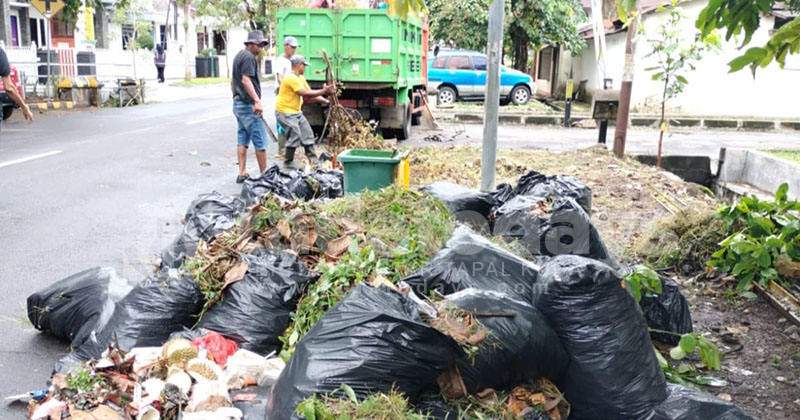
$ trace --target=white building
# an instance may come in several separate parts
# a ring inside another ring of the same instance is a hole
[[[723,44],[720,53],[706,53],[695,70],[687,75],[689,83],[683,93],[668,102],[669,111],[672,115],[751,117],[800,118],[796,98],[800,96],[800,55],[788,56],[785,68],[781,70],[776,63],[757,70],[755,78],[747,68],[735,73],[728,73],[728,62],[742,54],[744,50],[739,49],[741,38],[734,37],[726,43],[723,32]],[[604,78],[612,79],[612,89],[619,89],[623,72],[626,31],[618,20],[606,30],[606,75],[601,74],[596,59],[592,32],[590,27],[582,31],[588,43],[579,57],[571,58],[568,53],[549,63],[552,76],[548,82],[553,84],[552,95],[563,97],[565,84],[572,66],[574,73],[575,86],[584,81],[588,95],[602,87]],[[651,74],[643,69],[655,66],[655,57],[645,58],[650,51],[645,38],[654,33],[666,15],[655,10],[662,2],[658,0],[644,0],[640,2],[645,35],[638,40],[635,55],[635,70],[631,102],[632,112],[653,113],[659,109],[663,82],[652,81]],[[746,48],[765,45],[774,30],[794,17],[778,9],[762,16],[759,28]],[[695,27],[695,20],[709,0],[685,0],[680,5],[687,17],[682,22],[682,31],[690,38],[700,33]],[[539,60],[537,71],[541,69],[543,60]]]
[[[38,58],[47,56],[42,53],[37,58],[37,52],[50,46],[56,50],[60,64],[58,73],[65,76],[77,75],[78,71],[76,66],[80,53],[93,53],[96,65],[96,76],[103,81],[111,82],[119,78],[134,77],[134,63],[136,78],[156,79],[156,72],[153,62],[153,52],[149,50],[138,50],[135,56],[128,50],[127,42],[134,27],[129,23],[118,25],[112,19],[116,0],[102,0],[102,8],[85,7],[78,15],[75,23],[64,23],[60,18],[61,11],[54,13],[48,29],[45,17],[31,5],[29,0],[0,0],[0,38],[11,62],[29,78],[36,79]],[[191,71],[194,76],[194,59],[198,52],[198,40],[195,33],[193,19],[190,24],[189,39],[185,39],[183,8],[176,5],[174,0],[149,0],[147,12],[141,18],[151,24],[154,44],[161,43],[167,51],[166,78],[171,79],[183,78],[185,73],[185,55],[189,55]]]

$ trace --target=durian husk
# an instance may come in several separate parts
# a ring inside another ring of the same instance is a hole
[[[196,358],[198,354],[198,350],[193,346],[189,340],[181,338],[176,338],[165,343],[162,349],[162,358],[166,359],[168,367],[178,366],[179,367],[184,367],[189,360]]]
[[[187,362],[185,369],[194,379],[200,381],[200,380],[215,381],[219,380],[223,378],[223,373],[220,367],[215,362],[201,358],[195,358]]]

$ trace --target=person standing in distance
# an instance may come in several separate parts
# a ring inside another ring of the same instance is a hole
[[[154,53],[154,63],[157,70],[157,75],[158,83],[164,83],[165,79],[164,75],[166,59],[166,54],[163,46],[160,42],[156,47],[156,51]]]
[[[299,46],[299,44],[296,38],[288,35],[284,40],[284,48],[283,52],[276,60],[275,70],[274,70],[276,78],[276,87],[275,91],[276,95],[279,93],[280,85],[283,79],[288,72],[291,72],[291,65],[290,60]],[[285,131],[278,121],[276,121],[276,127],[278,135],[278,155],[282,157],[285,153],[286,141],[286,135]]]
[[[313,161],[317,158],[314,148],[315,138],[311,127],[302,112],[303,99],[319,102],[325,105],[329,105],[329,101],[322,96],[334,93],[336,89],[335,84],[325,85],[322,89],[312,90],[303,76],[306,66],[310,65],[302,55],[294,55],[291,59],[291,72],[287,73],[281,84],[279,94],[276,101],[276,118],[286,131],[287,143],[284,163],[287,169],[300,169],[301,165],[293,160],[297,147],[304,146],[306,157]]]
[[[0,78],[4,87],[5,91],[9,96],[21,109],[26,120],[30,123],[33,119],[33,115],[29,108],[20,95],[10,77],[11,67],[4,50],[0,49]],[[2,115],[0,115],[0,126],[2,123]]]
[[[243,183],[248,177],[246,169],[247,150],[250,143],[253,144],[260,172],[263,173],[266,169],[266,155],[267,137],[266,128],[262,120],[263,108],[261,101],[261,91],[258,61],[263,47],[268,44],[260,30],[254,30],[249,33],[244,48],[234,57],[231,85],[233,97],[233,112],[237,119],[238,126],[237,139],[238,175],[236,179],[236,183]]]

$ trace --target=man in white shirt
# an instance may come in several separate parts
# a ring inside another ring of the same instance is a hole
[[[288,35],[284,40],[284,48],[283,53],[276,60],[274,71],[276,78],[276,88],[275,90],[276,96],[279,91],[281,82],[286,74],[291,71],[291,64],[290,60],[299,46],[299,44],[296,38]],[[285,154],[286,138],[285,130],[281,127],[280,123],[276,122],[278,137],[278,153],[281,157]]]

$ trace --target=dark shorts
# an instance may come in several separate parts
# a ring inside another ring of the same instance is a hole
[[[265,150],[267,146],[267,137],[266,128],[261,118],[253,110],[253,104],[247,103],[242,101],[234,100],[233,112],[237,119],[238,126],[237,137],[238,145],[248,147],[251,142],[256,150]]]

